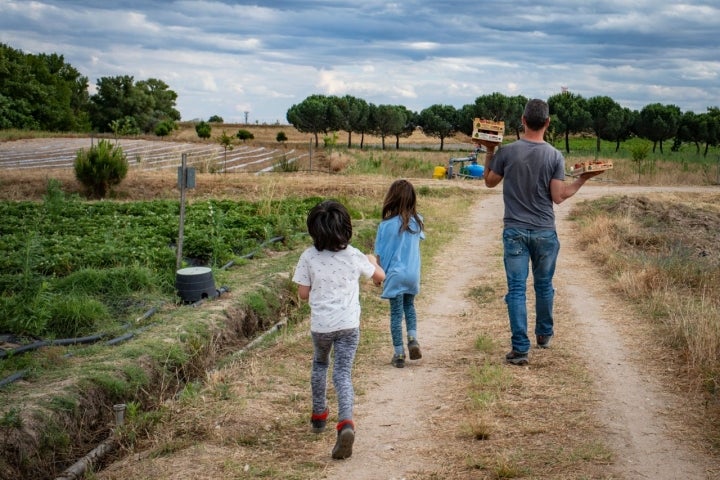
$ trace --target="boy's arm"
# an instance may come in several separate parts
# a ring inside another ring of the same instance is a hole
[[[311,288],[310,286],[300,285],[298,285],[298,294],[301,300],[308,300]]]

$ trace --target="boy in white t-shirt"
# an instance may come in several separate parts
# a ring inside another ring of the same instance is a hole
[[[317,433],[324,431],[329,411],[326,394],[327,378],[331,350],[334,350],[333,369],[333,382],[337,395],[338,407],[337,440],[332,452],[332,459],[343,459],[351,457],[355,431],[353,420],[354,392],[351,375],[355,355],[359,341],[360,308],[358,280],[362,277],[371,278],[377,286],[384,280],[385,274],[373,255],[366,255],[349,244],[352,234],[352,226],[349,213],[341,203],[330,200],[319,203],[311,210],[307,219],[307,229],[315,244],[301,254],[292,280],[298,284],[298,293],[301,299],[309,301],[311,312],[311,333],[314,349],[311,377],[312,403],[311,429]]]

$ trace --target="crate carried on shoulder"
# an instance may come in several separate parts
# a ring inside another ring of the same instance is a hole
[[[504,121],[500,121],[498,122],[490,120],[475,118],[473,122],[473,132],[471,137],[474,141],[475,139],[501,143],[503,139],[504,131]]]

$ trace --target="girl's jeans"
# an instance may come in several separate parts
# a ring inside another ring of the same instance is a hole
[[[352,419],[354,402],[354,392],[351,375],[355,355],[359,342],[360,333],[358,328],[325,333],[311,332],[314,349],[314,355],[311,373],[311,385],[313,408],[313,413],[322,413],[327,406],[327,372],[329,367],[330,353],[332,349],[334,357],[332,377],[338,403],[338,421]]]
[[[511,332],[512,349],[521,353],[529,352],[530,346],[527,331],[526,287],[530,263],[532,267],[535,295],[535,308],[536,316],[535,335],[553,336],[553,311],[554,289],[552,282],[560,246],[556,231],[552,230],[532,230],[513,228],[503,230],[504,261],[508,290],[505,300],[507,305]]]
[[[390,323],[392,340],[394,348],[403,346],[403,315],[405,319],[407,331],[417,331],[417,320],[414,302],[415,295],[409,294],[403,294],[389,300],[390,304]]]

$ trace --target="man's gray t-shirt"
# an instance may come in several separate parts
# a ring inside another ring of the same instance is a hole
[[[518,228],[534,230],[555,229],[555,220],[550,188],[550,179],[565,180],[565,159],[558,150],[546,142],[534,142],[520,139],[497,149],[491,160],[490,169],[503,177],[503,194],[505,207],[504,220],[504,228]]]

